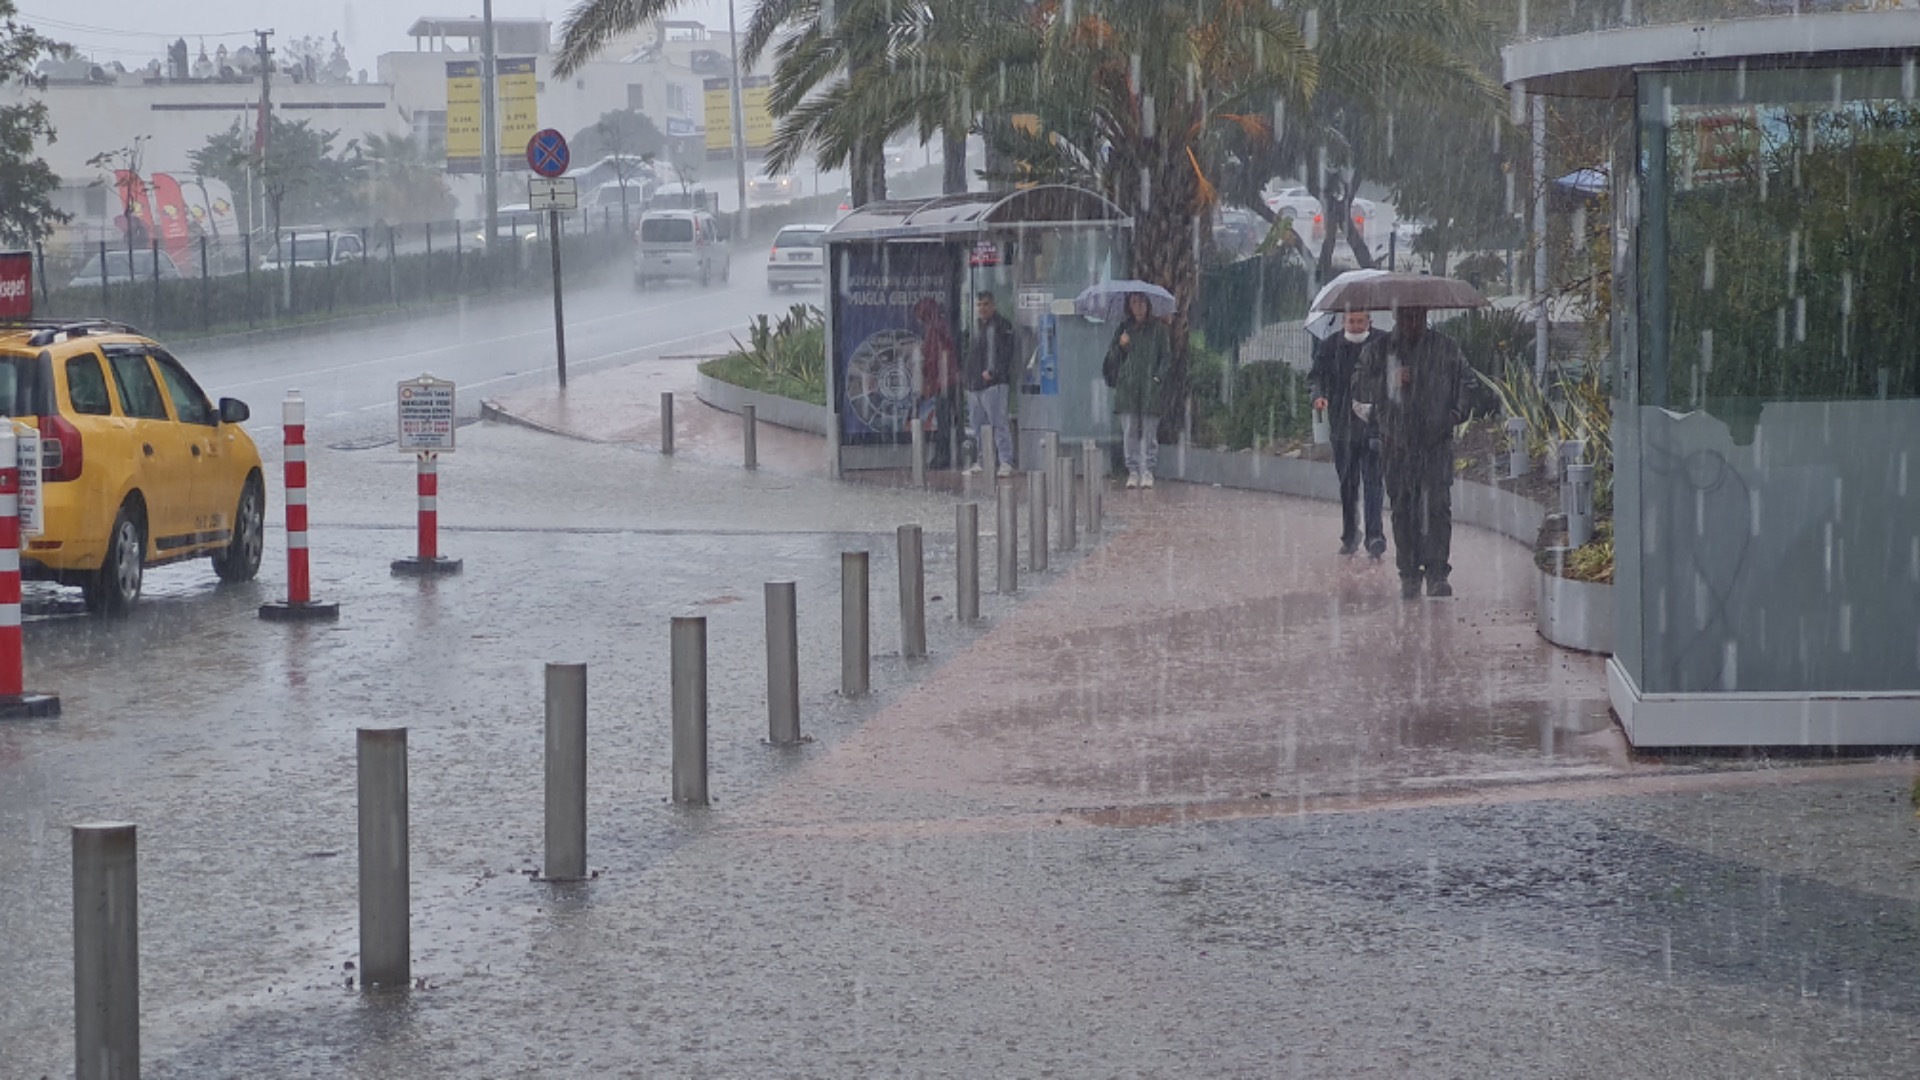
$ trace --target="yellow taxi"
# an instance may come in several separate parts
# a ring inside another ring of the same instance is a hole
[[[259,452],[242,425],[250,416],[246,404],[226,397],[214,406],[181,364],[161,346],[126,325],[95,320],[0,326],[0,413],[36,426],[41,436],[43,531],[22,538],[22,576],[81,586],[89,612],[123,614],[139,599],[145,568],[207,556],[223,581],[248,581],[256,575],[262,558],[265,491]]]

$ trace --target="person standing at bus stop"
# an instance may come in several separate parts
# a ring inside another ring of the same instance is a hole
[[[978,446],[982,424],[991,426],[999,464],[998,477],[1010,477],[1013,472],[1014,450],[1009,423],[1009,386],[1018,347],[1014,328],[1008,319],[997,312],[993,292],[982,290],[975,297],[976,321],[969,345],[964,373],[964,383],[968,398],[970,432]],[[981,471],[977,458],[968,472]]]

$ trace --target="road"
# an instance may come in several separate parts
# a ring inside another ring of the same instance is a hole
[[[210,394],[242,398],[254,412],[248,428],[262,444],[278,441],[281,401],[289,389],[299,389],[307,402],[309,421],[317,437],[340,439],[391,433],[395,383],[427,372],[458,383],[461,416],[475,417],[482,398],[555,379],[556,361],[551,292],[541,288],[519,298],[479,297],[460,310],[366,328],[265,342],[181,344],[176,351]],[[729,281],[706,287],[673,281],[636,293],[621,264],[597,279],[570,282],[564,299],[569,374],[580,374],[664,353],[724,352],[754,314],[779,314],[796,302],[820,302],[819,290],[768,292],[763,247],[755,244],[736,247]]]

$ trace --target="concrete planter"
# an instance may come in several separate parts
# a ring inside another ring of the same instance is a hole
[[[1160,459],[1173,479],[1332,501],[1338,500],[1337,478],[1331,463],[1267,455],[1163,446]],[[1538,578],[1535,626],[1540,634],[1554,644],[1583,651],[1611,654],[1614,634],[1612,585],[1571,581],[1537,570]],[[1485,528],[1532,548],[1547,514],[1546,508],[1504,489],[1464,479],[1455,479],[1453,506],[1454,521]]]
[[[703,402],[722,411],[739,414],[746,405],[754,405],[758,421],[823,436],[833,432],[833,414],[826,406],[736,386],[701,373],[697,375],[696,396]]]
[[[1536,606],[1536,627],[1541,636],[1559,646],[1586,652],[1610,655],[1613,648],[1614,626],[1613,584],[1585,582],[1561,577],[1535,567],[1538,578]]]

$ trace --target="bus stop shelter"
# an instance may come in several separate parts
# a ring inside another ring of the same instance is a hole
[[[928,340],[944,333],[958,368],[968,349],[976,321],[964,315],[982,292],[992,292],[999,310],[1014,324],[1019,347],[1012,380],[1016,454],[1021,467],[1036,467],[1040,443],[1049,432],[1066,441],[1110,438],[1112,422],[1100,369],[1110,329],[1071,314],[1073,298],[1086,286],[1125,276],[1131,218],[1097,192],[1065,185],[1044,185],[997,193],[968,193],[923,200],[874,202],[848,214],[826,232],[828,396],[835,420],[831,450],[835,471],[908,467],[911,463],[911,421],[918,416],[928,424],[928,456],[961,465],[966,408],[957,369],[943,394],[937,363],[929,363]]]

